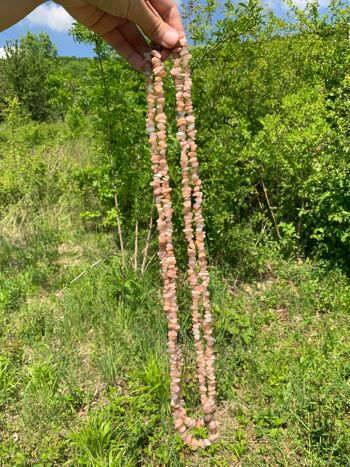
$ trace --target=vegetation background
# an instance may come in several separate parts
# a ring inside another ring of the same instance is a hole
[[[191,452],[183,446],[171,423],[165,318],[163,314],[152,195],[148,144],[145,130],[145,77],[132,70],[112,51],[78,24],[70,31],[76,40],[94,45],[95,59],[59,57],[47,34],[29,34],[6,45],[0,66],[0,466],[75,466],[194,465],[223,466],[350,466],[350,117],[350,8],[347,0],[332,0],[325,16],[320,14],[317,2],[309,2],[303,11],[288,3],[288,15],[281,19],[257,0],[240,3],[208,0],[204,8],[195,1],[186,2],[184,19],[192,40],[195,109],[198,117],[198,141],[205,198],[207,244],[211,266],[211,293],[215,315],[220,441],[205,451]],[[182,238],[179,155],[175,136],[174,89],[168,80],[169,154],[175,197],[177,250],[180,263],[181,342],[186,351],[184,394],[192,410],[196,411],[198,400],[190,324],[189,293],[185,280],[186,256]]]

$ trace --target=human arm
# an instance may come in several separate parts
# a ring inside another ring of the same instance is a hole
[[[183,30],[182,22],[178,9],[174,0],[57,0],[73,17],[96,33],[107,42],[136,69],[142,70],[144,63],[144,54],[148,49],[148,45],[141,31],[150,39],[165,48],[162,54],[164,59],[169,55],[169,50],[177,45],[179,38],[177,31]]]
[[[27,15],[42,3],[42,0],[0,0],[0,32],[6,29],[16,23]]]
[[[162,58],[165,59],[169,55],[169,50],[177,45],[179,38],[177,31],[183,31],[181,18],[175,0],[58,0],[60,4],[66,9],[71,16],[96,33],[108,43],[135,68],[142,71],[144,63],[144,54],[148,49],[148,45],[141,31],[150,39],[163,47]],[[0,30],[7,28],[24,17],[32,10],[44,2],[40,0],[0,0]]]

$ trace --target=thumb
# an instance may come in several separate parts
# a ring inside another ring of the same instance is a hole
[[[129,10],[128,18],[137,24],[146,36],[156,43],[168,49],[174,48],[179,43],[179,35],[177,31],[166,23],[148,0],[143,0],[139,1],[132,1]]]

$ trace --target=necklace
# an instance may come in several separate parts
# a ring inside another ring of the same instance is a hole
[[[181,388],[181,375],[183,361],[178,339],[179,330],[176,291],[177,268],[172,239],[173,233],[171,191],[166,154],[166,115],[164,111],[165,102],[163,80],[167,74],[164,68],[159,51],[153,50],[145,55],[146,61],[145,71],[147,82],[147,92],[148,112],[146,124],[151,148],[151,159],[154,178],[151,183],[158,213],[157,227],[159,236],[159,257],[162,269],[164,308],[168,322],[168,351],[170,355],[170,379],[171,405],[175,426],[178,430],[183,441],[193,449],[207,447],[218,438],[216,422],[214,418],[215,409],[216,382],[214,372],[214,362],[211,306],[209,296],[209,277],[205,247],[204,219],[202,213],[202,201],[201,182],[198,172],[199,164],[197,158],[196,132],[191,93],[192,85],[190,66],[191,56],[187,48],[185,36],[180,38],[180,47],[173,50],[174,65],[171,71],[176,91],[177,126],[178,130],[176,135],[181,148],[182,187],[184,222],[184,233],[187,241],[188,265],[187,273],[192,292],[192,326],[197,359],[197,374],[201,403],[204,415],[196,419],[188,416],[184,407],[184,401]],[[193,428],[198,428],[206,426],[210,435],[204,439],[196,439],[192,433]]]

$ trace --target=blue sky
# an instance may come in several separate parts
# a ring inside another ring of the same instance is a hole
[[[0,55],[1,49],[5,45],[6,41],[19,38],[24,35],[29,31],[34,33],[38,33],[42,31],[48,32],[52,40],[56,46],[60,55],[91,56],[93,55],[91,48],[87,46],[76,44],[68,34],[68,32],[73,20],[62,7],[52,2],[46,2],[40,6],[24,19],[12,27],[0,33]]]
[[[61,6],[49,1],[43,4],[35,10],[27,17],[12,27],[0,33],[0,57],[1,55],[1,50],[4,46],[6,41],[19,38],[27,32],[39,33],[41,31],[47,31],[58,49],[59,55],[92,56],[93,54],[91,48],[87,46],[76,44],[68,34],[68,31],[72,23],[72,19]],[[283,0],[265,0],[268,6],[272,7],[278,15],[282,15],[284,11]],[[323,12],[329,1],[330,0],[319,0],[321,8]],[[297,5],[301,7],[305,6],[305,0],[293,0]]]

